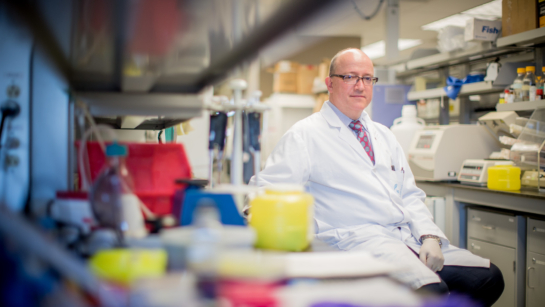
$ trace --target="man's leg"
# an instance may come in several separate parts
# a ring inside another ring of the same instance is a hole
[[[485,306],[490,306],[496,302],[503,292],[504,288],[504,282],[502,273],[495,265],[491,263],[489,268],[474,267],[454,266],[444,266],[442,270],[438,274],[448,287],[449,291],[455,293],[466,294],[476,301],[479,302]]]

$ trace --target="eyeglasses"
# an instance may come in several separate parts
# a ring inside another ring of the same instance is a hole
[[[379,78],[375,77],[371,77],[367,76],[361,77],[353,75],[345,75],[333,74],[329,76],[332,77],[338,77],[343,79],[343,80],[346,84],[355,85],[361,79],[364,85],[373,85],[377,83]]]

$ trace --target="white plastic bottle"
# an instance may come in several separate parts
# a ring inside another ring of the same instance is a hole
[[[425,127],[425,121],[421,119],[416,117],[416,107],[413,105],[404,105],[402,109],[402,117],[395,119],[391,128],[392,133],[395,135],[403,150],[407,159],[408,159],[408,153],[411,142],[416,132],[421,129]]]

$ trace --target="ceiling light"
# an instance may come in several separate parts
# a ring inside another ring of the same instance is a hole
[[[362,51],[368,55],[370,59],[376,59],[385,56],[385,41],[383,40],[378,42],[367,45],[361,48]],[[422,44],[422,40],[418,39],[398,39],[398,50],[405,50]]]
[[[466,21],[472,18],[476,18],[490,20],[494,20],[502,18],[502,0],[494,0],[494,1],[484,4],[468,10],[464,11],[422,26],[421,29],[424,30],[429,30],[438,31],[443,28],[447,26],[454,26],[465,27]]]

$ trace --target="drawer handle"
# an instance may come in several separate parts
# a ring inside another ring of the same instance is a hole
[[[496,227],[492,226],[483,225],[482,228],[488,230],[494,230],[495,228]]]
[[[535,270],[536,269],[532,267],[528,267],[527,272],[527,282],[528,288],[533,289],[535,289],[535,287],[532,287],[530,284],[530,272],[531,270]]]

